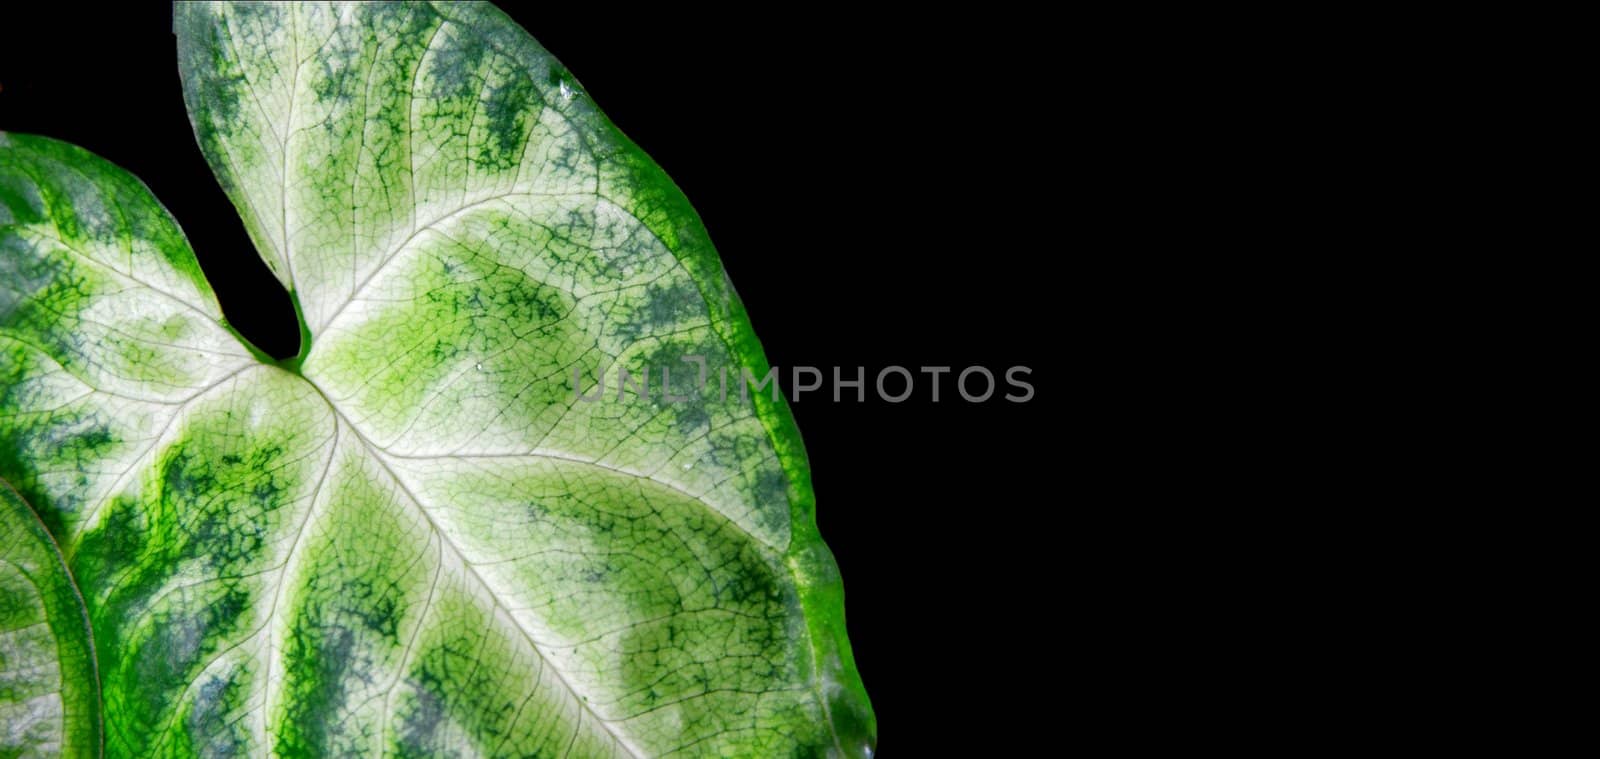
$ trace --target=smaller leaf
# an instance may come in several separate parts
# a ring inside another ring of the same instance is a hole
[[[96,677],[85,608],[53,540],[32,510],[9,485],[0,480],[0,756],[46,756],[89,757],[99,755],[101,743]]]

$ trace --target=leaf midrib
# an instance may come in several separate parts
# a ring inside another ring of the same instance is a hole
[[[382,452],[314,382],[302,377],[324,400],[335,417],[337,434],[337,423],[346,426],[367,451],[369,455],[404,494],[438,537],[442,546],[450,550],[467,573],[493,600],[496,610],[503,610],[544,666],[552,672],[558,681],[583,712],[589,715],[617,745],[631,757],[643,759],[646,755],[634,747],[629,740],[613,728],[613,723],[597,714],[589,704],[587,696],[574,686],[540,647],[531,633],[502,600],[502,593],[482,576],[467,556],[440,525],[411,488],[393,469]],[[575,731],[582,730],[580,725],[575,727]],[[417,624],[422,625],[421,614]]]

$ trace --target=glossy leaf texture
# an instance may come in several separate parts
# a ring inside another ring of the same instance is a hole
[[[81,600],[52,538],[26,502],[8,485],[0,481],[0,757],[58,756],[91,758],[100,754],[100,716],[88,623]]]
[[[870,753],[876,727],[845,638],[839,573],[816,531],[805,453],[782,399],[698,384],[693,361],[763,375],[769,367],[698,217],[667,177],[598,112],[581,86],[519,27],[487,4],[178,4],[175,22],[185,96],[199,143],[266,262],[293,295],[303,317],[302,356],[275,365],[229,330],[178,226],[136,180],[83,150],[13,134],[0,147],[0,376],[7,389],[0,412],[0,469],[38,506],[82,588],[99,653],[107,753],[126,756],[215,754],[480,756],[862,756]],[[650,398],[631,392],[580,402],[572,378],[615,377],[618,366],[650,375]]]

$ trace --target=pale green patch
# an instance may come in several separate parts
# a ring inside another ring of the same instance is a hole
[[[570,378],[672,366],[675,384],[692,374],[684,356],[763,375],[768,366],[696,214],[660,170],[609,123],[561,66],[505,16],[485,5],[179,4],[175,23],[186,99],[200,145],[273,273],[294,295],[306,337],[300,357],[274,366],[229,331],[180,231],[137,181],[87,153],[44,139],[13,135],[0,146],[0,468],[35,502],[78,577],[98,646],[108,752],[119,755],[276,754],[300,755],[857,756],[870,754],[876,728],[845,639],[838,571],[816,532],[805,455],[783,402],[674,387],[692,398],[577,402]]]

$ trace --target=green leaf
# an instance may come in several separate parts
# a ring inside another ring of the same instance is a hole
[[[53,540],[27,503],[7,484],[0,481],[0,756],[48,756],[91,757],[100,755],[100,720],[89,628],[82,601]]]
[[[764,393],[722,395],[715,368],[763,376],[769,367],[698,217],[670,180],[596,109],[581,86],[514,23],[488,5],[179,4],[175,21],[186,102],[201,147],[267,263],[295,298],[305,336],[300,357],[275,365],[231,333],[178,227],[138,181],[83,151],[37,137],[0,138],[0,470],[37,504],[82,588],[99,653],[107,752],[118,755],[222,753],[595,756],[870,755],[876,726],[848,650],[837,566],[816,532],[806,457],[786,406]],[[572,378],[616,377],[616,367],[651,372],[651,394],[578,401]],[[689,356],[703,357],[712,379],[699,388]],[[661,393],[661,368],[671,370],[675,401]]]

